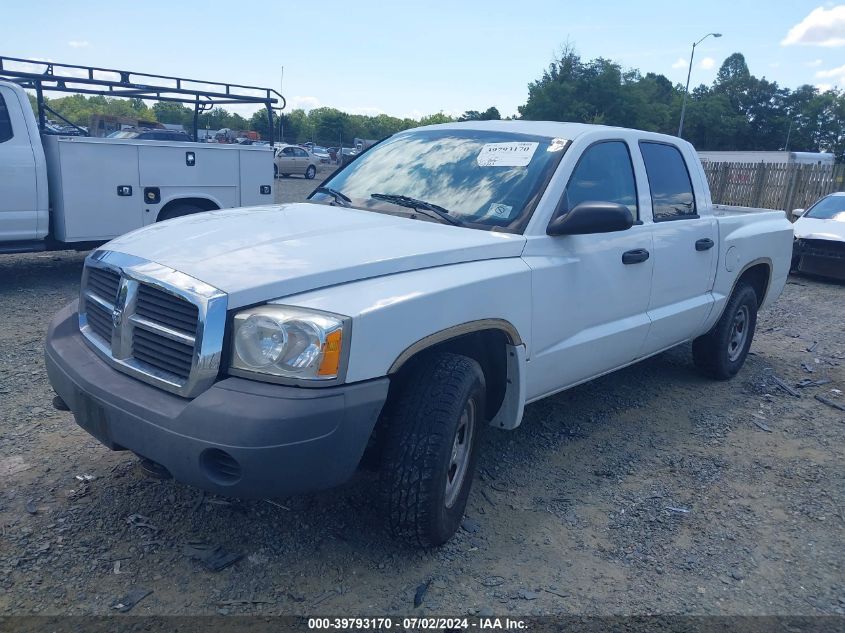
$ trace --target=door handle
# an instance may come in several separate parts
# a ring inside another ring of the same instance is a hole
[[[635,249],[624,252],[622,256],[622,262],[627,265],[645,262],[645,261],[649,259],[650,253],[645,249]]]
[[[714,241],[709,238],[704,238],[696,241],[695,244],[696,251],[704,251],[708,250],[714,246]]]

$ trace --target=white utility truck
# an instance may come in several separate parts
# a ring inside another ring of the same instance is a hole
[[[269,147],[108,138],[51,134],[37,120],[25,89],[37,90],[41,123],[45,120],[44,90],[118,95],[129,90],[134,97],[149,94],[152,99],[172,91],[167,100],[191,99],[190,103],[216,103],[214,93],[184,88],[174,89],[140,85],[131,78],[117,82],[100,78],[97,73],[116,72],[90,68],[92,78],[85,81],[81,67],[64,67],[75,71],[67,78],[58,73],[60,65],[50,65],[50,74],[13,70],[28,60],[0,59],[0,84],[0,253],[63,249],[85,250],[130,231],[159,221],[214,209],[249,206],[273,201],[273,150]],[[256,103],[256,97],[246,97],[247,102]]]
[[[691,340],[695,365],[712,378],[729,379],[740,370],[752,342],[758,310],[777,300],[791,266],[792,227],[783,212],[714,212],[704,172],[691,144],[674,137],[626,129],[555,122],[487,121],[430,126],[401,132],[372,147],[315,189],[309,202],[212,213],[178,219],[116,239],[87,257],[79,299],[56,314],[46,340],[46,366],[60,406],[70,407],[78,424],[110,448],[132,450],[163,474],[219,494],[247,497],[286,495],[338,485],[348,479],[362,461],[378,465],[385,518],[393,533],[425,547],[445,542],[460,524],[472,481],[482,426],[516,429],[528,404]]]

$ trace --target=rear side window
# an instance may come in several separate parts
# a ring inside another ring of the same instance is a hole
[[[652,200],[654,221],[661,221],[694,218],[698,217],[691,179],[686,164],[680,151],[673,145],[651,142],[639,142],[646,169]]]
[[[304,150],[295,147],[294,151],[296,156],[302,158],[307,158],[309,157],[308,153]]]
[[[627,145],[621,141],[604,141],[591,146],[584,152],[575,168],[564,192],[560,211],[561,215],[567,213],[578,204],[588,201],[595,202],[611,202],[620,204],[628,208],[632,215],[634,221],[638,221],[637,193],[633,168]]]
[[[0,94],[0,143],[10,140],[13,137],[10,115],[4,99],[3,98],[2,94]]]

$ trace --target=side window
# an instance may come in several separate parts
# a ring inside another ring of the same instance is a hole
[[[591,146],[584,152],[575,168],[563,195],[560,214],[565,214],[580,203],[588,201],[617,203],[627,207],[630,211],[634,220],[638,219],[637,193],[633,168],[627,145],[621,141],[604,141]]]
[[[295,151],[297,157],[304,158],[308,158],[309,156],[307,152],[302,149],[297,148],[293,151]]]
[[[286,157],[294,157],[295,154],[293,148],[289,147],[284,147],[281,153]]]
[[[2,94],[0,94],[0,143],[10,140],[13,136],[10,115],[4,99],[3,98]]]
[[[644,161],[651,193],[654,221],[661,221],[694,218],[698,217],[693,189],[689,173],[683,157],[677,147],[668,144],[651,142],[641,142],[640,147]]]

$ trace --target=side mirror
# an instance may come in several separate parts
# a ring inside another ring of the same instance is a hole
[[[630,210],[624,205],[609,202],[587,201],[578,204],[566,214],[559,216],[552,220],[547,228],[547,234],[551,236],[605,233],[623,231],[629,229],[633,224],[633,220]]]
[[[806,209],[800,208],[792,210],[792,217],[796,219],[802,216],[806,213]]]

